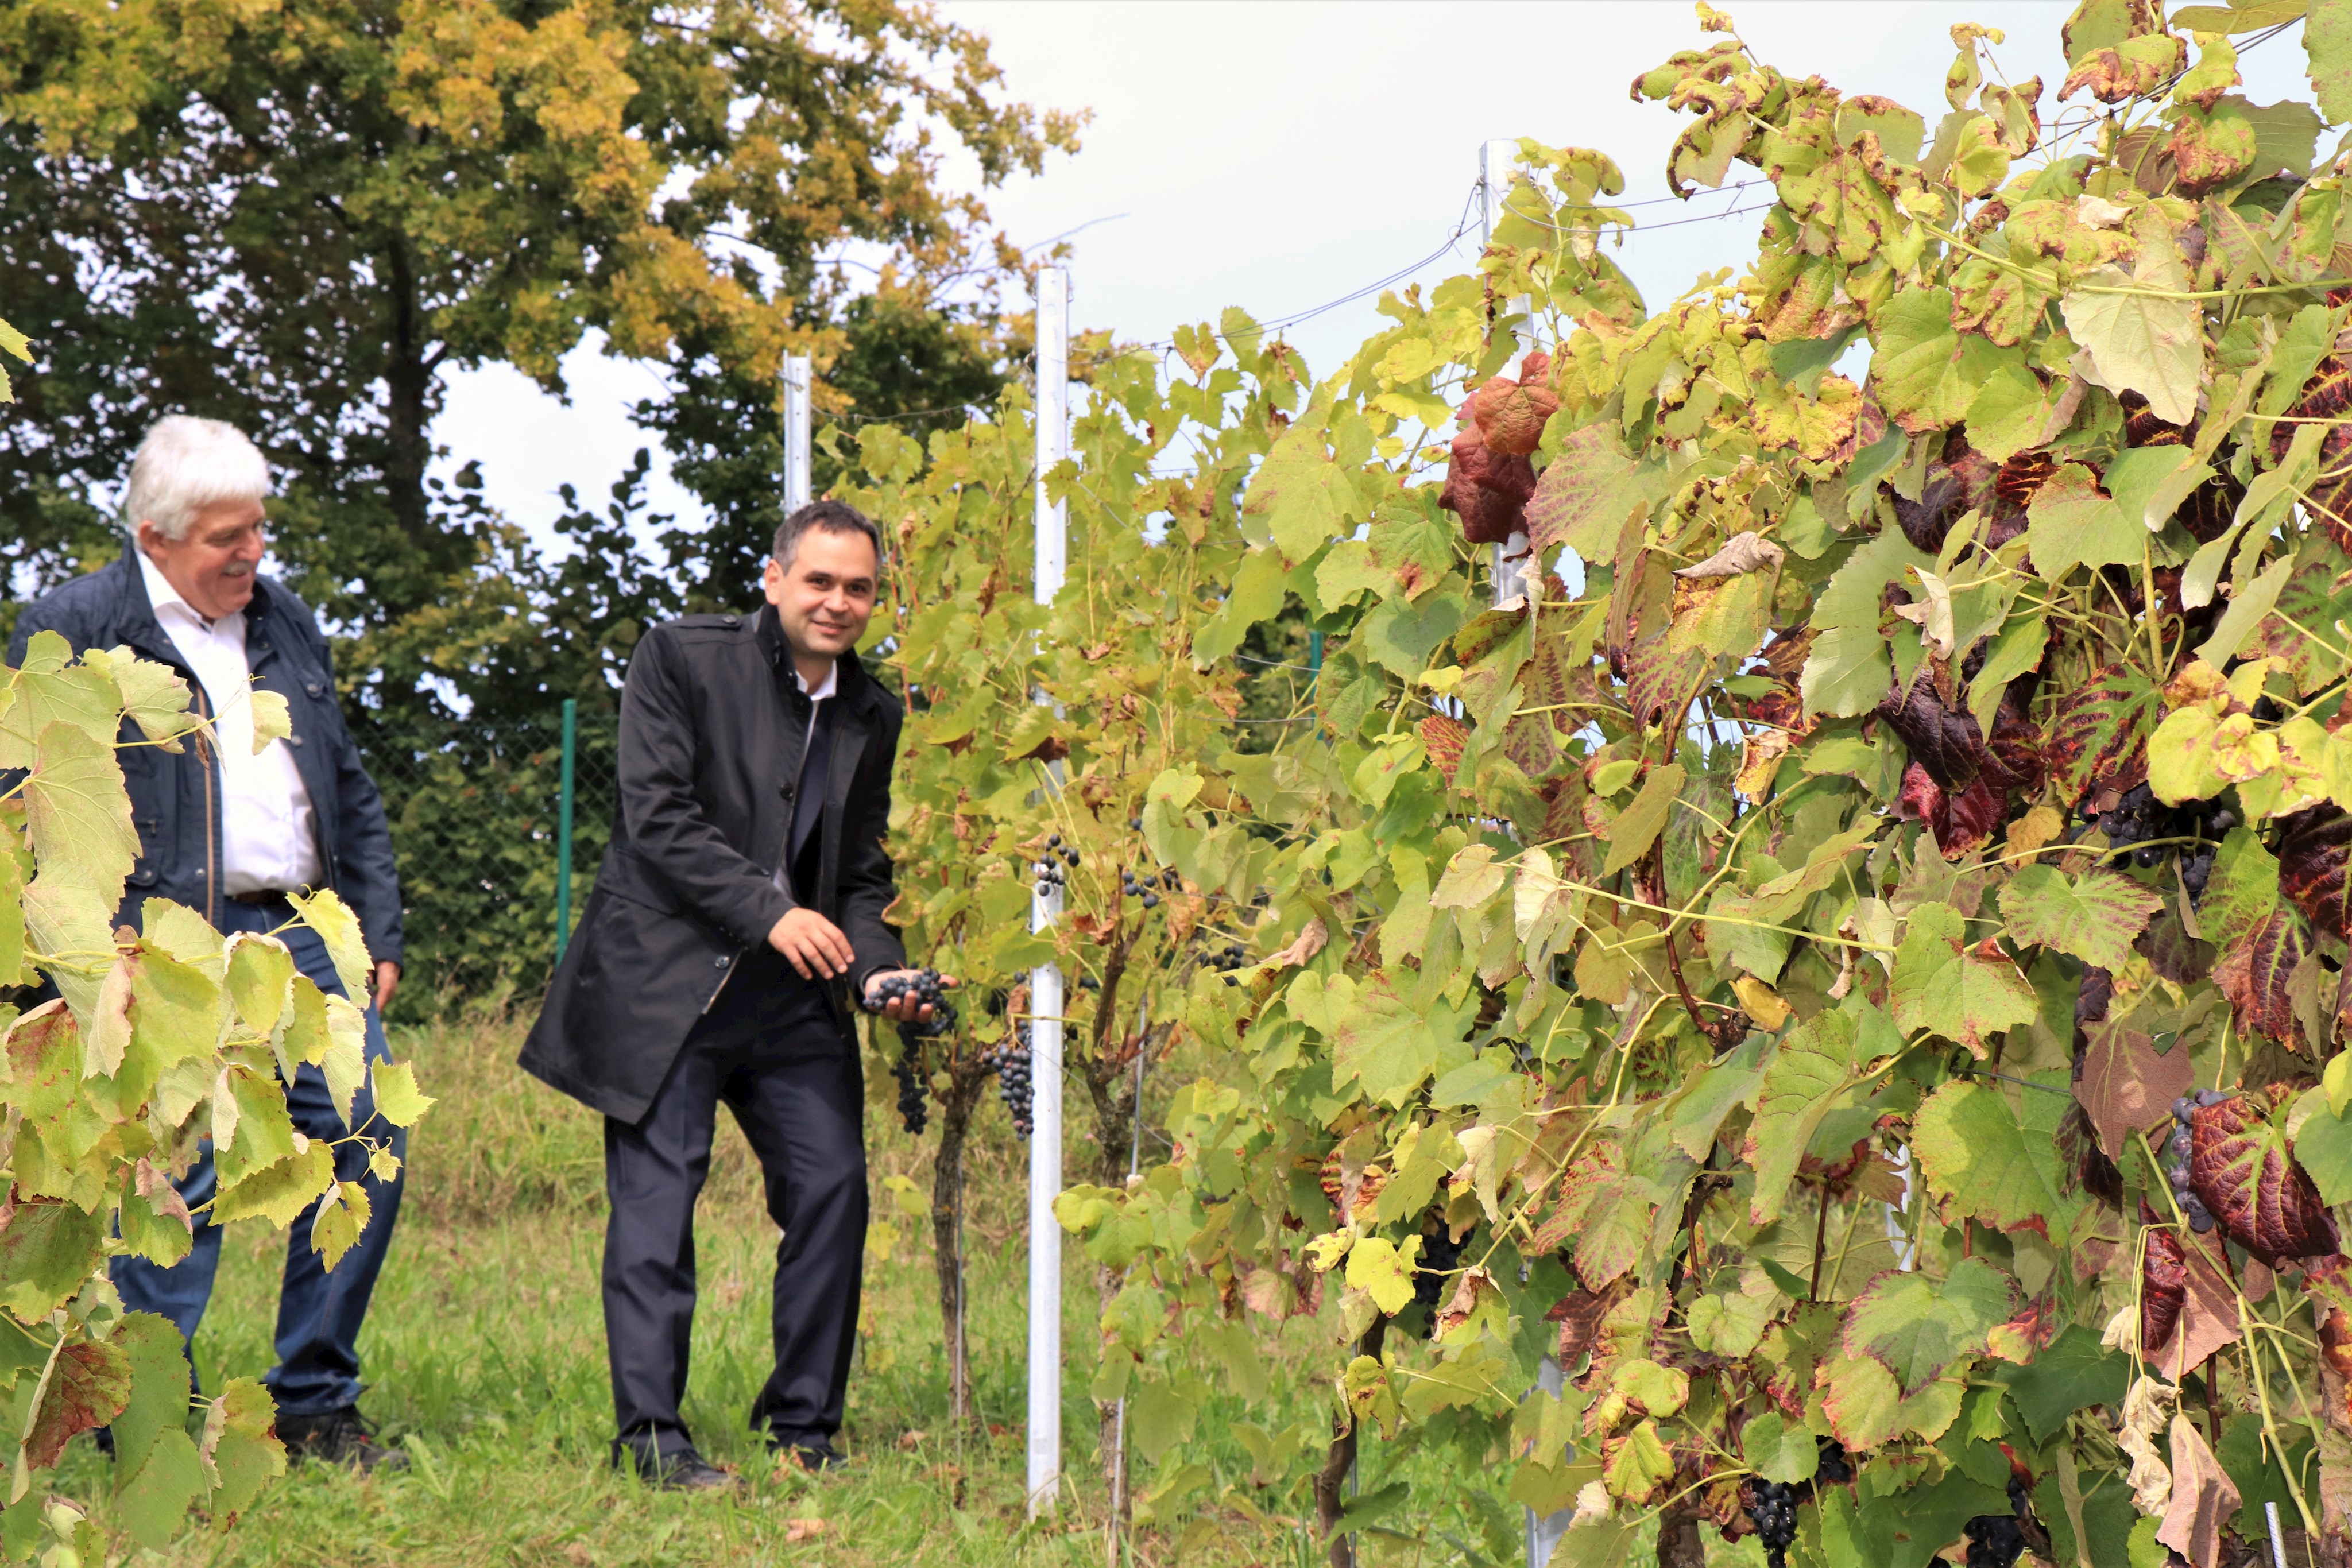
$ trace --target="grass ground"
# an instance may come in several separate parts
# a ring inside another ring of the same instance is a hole
[[[887,1258],[869,1260],[865,1322],[844,1438],[858,1462],[844,1478],[777,1477],[743,1427],[751,1399],[767,1372],[766,1308],[775,1233],[760,1208],[755,1173],[739,1135],[724,1128],[698,1233],[702,1286],[688,1417],[707,1456],[752,1478],[739,1498],[658,1494],[608,1468],[611,1408],[596,1278],[604,1213],[599,1130],[593,1116],[513,1070],[517,1030],[497,1022],[401,1031],[394,1042],[441,1103],[413,1139],[408,1207],[362,1344],[371,1389],[362,1406],[414,1460],[408,1474],[366,1480],[316,1466],[278,1483],[226,1535],[194,1522],[168,1556],[173,1563],[501,1568],[730,1564],[1104,1564],[1106,1503],[1088,1387],[1095,1331],[1092,1266],[1072,1254],[1065,1288],[1066,1504],[1042,1525],[1024,1521],[1022,1437],[1025,1299],[1024,1155],[992,1104],[972,1155],[968,1205],[972,1368],[982,1427],[958,1431],[950,1422],[928,1223],[905,1224]],[[1245,1420],[1312,1453],[1328,1431],[1328,1403],[1305,1363],[1318,1356],[1311,1321],[1266,1337],[1271,1393],[1253,1402],[1222,1390],[1205,1406],[1186,1460],[1206,1460],[1214,1505],[1179,1526],[1135,1532],[1129,1563],[1286,1565],[1322,1562],[1324,1549],[1297,1530],[1298,1491],[1255,1488],[1236,1425]],[[1508,1562],[1517,1518],[1475,1484],[1465,1494],[1454,1456],[1432,1450],[1367,1454],[1363,1486],[1412,1479],[1417,1496],[1452,1495],[1417,1528],[1363,1537],[1367,1563],[1403,1565]],[[285,1235],[247,1225],[231,1233],[197,1354],[205,1386],[265,1371]],[[869,1070],[868,1128],[878,1215],[892,1174],[929,1186],[927,1145],[898,1129],[886,1073]],[[83,1439],[68,1453],[60,1487],[103,1515],[108,1463]]]

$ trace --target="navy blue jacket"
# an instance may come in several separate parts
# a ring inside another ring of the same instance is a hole
[[[289,745],[310,801],[324,880],[356,913],[372,957],[399,962],[403,955],[402,909],[388,825],[381,796],[366,771],[337,703],[330,652],[309,608],[280,583],[260,577],[247,612],[247,656],[257,687],[285,696],[293,720]],[[117,923],[140,926],[140,907],[148,897],[162,896],[184,904],[217,925],[221,917],[221,791],[216,760],[207,736],[191,736],[177,755],[149,746],[130,746],[120,752],[142,849]],[[45,630],[61,633],[77,652],[126,645],[142,657],[171,666],[187,682],[196,706],[209,711],[205,693],[155,616],[137,561],[128,552],[115,563],[66,584],[24,609],[16,622],[7,663],[20,666],[31,635]]]

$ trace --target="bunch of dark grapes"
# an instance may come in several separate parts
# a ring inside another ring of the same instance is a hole
[[[936,969],[929,968],[885,977],[859,998],[867,1011],[880,1014],[893,1001],[910,997],[931,1007],[931,1018],[922,1022],[900,1022],[900,1035],[922,1039],[940,1038],[952,1032],[958,1014],[947,998],[944,979]]]
[[[992,1065],[997,1073],[999,1092],[1019,1135],[1026,1139],[1032,1133],[1034,1095],[1029,1026],[1023,1022],[993,1056]]]
[[[2145,781],[2124,794],[2114,809],[2101,812],[2084,805],[2084,819],[2097,825],[2117,853],[2107,863],[2116,870],[2130,862],[2142,867],[2154,866],[2168,852],[2167,847],[2152,847],[2149,841],[2185,838],[2202,841],[2189,846],[2168,846],[2179,856],[2182,883],[2193,898],[2203,894],[2219,841],[2237,821],[2234,814],[2212,801],[2193,801],[2176,808],[2159,803]]]
[[[1982,1515],[1970,1519],[1963,1528],[1967,1543],[1966,1568],[2011,1568],[2026,1548],[2020,1520],[2012,1515]]]
[[[2172,1106],[2174,1128],[2167,1143],[2165,1173],[2182,1214],[2194,1232],[2204,1234],[2214,1228],[2215,1218],[2190,1186],[2189,1168],[2192,1147],[2191,1118],[2193,1110],[2218,1103],[2227,1097],[2213,1089],[2200,1089],[2193,1097],[2177,1098]]]
[[[1462,1243],[1453,1240],[1450,1228],[1442,1223],[1434,1233],[1424,1233],[1414,1278],[1414,1301],[1428,1310],[1429,1317],[1422,1331],[1424,1340],[1433,1336],[1436,1314],[1453,1283],[1450,1277],[1466,1248],[1467,1234]]]
[[[1770,1568],[1786,1568],[1786,1552],[1797,1536],[1797,1509],[1802,1496],[1799,1486],[1753,1478],[1743,1487],[1745,1511],[1755,1525]]]
[[[1049,836],[1044,858],[1036,861],[1032,868],[1035,892],[1040,898],[1049,895],[1053,891],[1066,885],[1066,867],[1076,868],[1082,859],[1076,847],[1064,844],[1061,835],[1057,832]]]
[[[1840,1484],[1851,1482],[1854,1476],[1850,1458],[1842,1442],[1833,1438],[1819,1439],[1819,1454],[1814,1482],[1816,1486],[1826,1483]]]
[[[920,1136],[927,1127],[928,1094],[919,1060],[919,1043],[901,1031],[901,1053],[892,1070],[898,1084],[897,1107],[906,1132],[911,1135]]]
[[[1161,900],[1155,888],[1173,890],[1179,886],[1180,879],[1173,868],[1164,868],[1156,873],[1147,869],[1139,878],[1131,871],[1122,871],[1122,895],[1129,897],[1139,897],[1145,910],[1156,908]]]

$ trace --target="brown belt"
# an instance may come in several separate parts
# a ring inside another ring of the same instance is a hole
[[[228,901],[252,906],[263,905],[289,901],[294,893],[302,890],[261,889],[226,894]]]

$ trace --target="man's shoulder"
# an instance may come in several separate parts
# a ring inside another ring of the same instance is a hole
[[[315,613],[304,600],[278,580],[261,576],[257,580],[266,598],[265,614],[282,618],[314,636],[320,635]]]
[[[682,643],[699,644],[740,639],[755,618],[739,613],[719,612],[687,615],[656,624],[645,635],[649,639],[660,639]]]
[[[28,603],[19,619],[18,638],[33,631],[55,629],[78,643],[91,642],[118,620],[125,600],[126,576],[118,561],[70,580]]]

